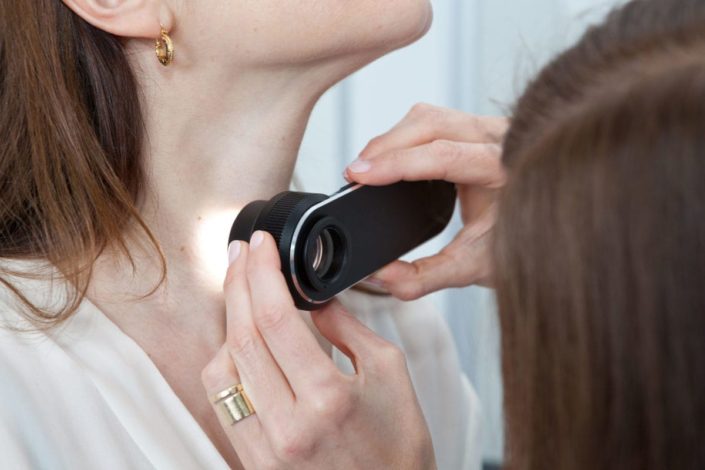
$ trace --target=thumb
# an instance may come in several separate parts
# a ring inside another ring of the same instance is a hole
[[[396,298],[405,301],[412,301],[439,290],[453,286],[459,282],[465,281],[466,276],[459,272],[461,267],[467,269],[467,266],[458,266],[457,262],[444,251],[435,255],[410,262],[402,261],[396,261],[374,274],[371,282],[383,288]]]
[[[490,240],[487,234],[483,235],[476,239],[467,240],[467,233],[462,233],[453,242],[439,253],[435,255],[419,259],[412,262],[396,261],[374,274],[371,282],[386,290],[392,295],[400,300],[409,301],[418,299],[428,294],[448,288],[459,288],[475,284],[489,286],[490,266],[488,255]]]

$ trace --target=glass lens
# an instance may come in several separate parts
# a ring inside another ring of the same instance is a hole
[[[314,254],[311,261],[312,266],[317,275],[321,278],[325,278],[329,272],[333,263],[335,255],[335,248],[331,234],[330,229],[324,229],[316,240]]]

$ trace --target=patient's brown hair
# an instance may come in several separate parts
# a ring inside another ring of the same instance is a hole
[[[508,467],[514,469],[705,469],[705,3],[701,0],[637,0],[612,13],[605,23],[590,30],[578,44],[551,63],[530,86],[518,104],[504,150],[510,177],[502,199],[495,246],[498,297],[501,320]]]
[[[49,311],[32,303],[17,292],[25,303],[26,313],[38,327],[53,325],[69,317],[79,305],[88,284],[92,263],[105,247],[113,243],[128,256],[125,240],[126,228],[132,225],[143,231],[161,256],[156,240],[139,217],[137,209],[143,184],[142,151],[143,131],[138,89],[120,39],[91,26],[72,12],[59,0],[2,0],[0,4],[0,174],[0,258],[35,259],[47,260],[57,267],[77,290],[67,299],[67,303]],[[0,274],[0,281],[17,291],[8,276],[14,274],[33,276],[38,273],[13,273],[7,267]]]

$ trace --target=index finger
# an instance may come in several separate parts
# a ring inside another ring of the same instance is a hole
[[[508,127],[508,119],[500,117],[489,117],[477,116],[456,110],[421,103],[414,106],[401,122],[389,131],[373,139],[360,154],[360,158],[364,159],[373,158],[381,154],[394,150],[419,146],[440,139],[471,143],[486,143],[497,144],[501,142]]]
[[[267,232],[256,232],[253,236],[247,274],[250,286],[253,317],[258,328],[271,352],[290,384],[296,396],[314,389],[320,391],[320,386],[332,376],[340,373],[329,356],[325,354],[311,331],[296,308],[281,271],[279,256],[274,239]]]
[[[247,243],[237,241],[232,244],[240,250],[237,258],[229,267],[224,286],[226,302],[227,336],[227,347],[249,396],[259,413],[259,417],[265,427],[269,427],[287,416],[294,402],[294,395],[286,379],[257,329],[252,317],[251,297],[246,275],[246,267],[249,256]]]
[[[498,188],[504,185],[506,177],[501,161],[501,147],[496,144],[477,144],[439,140],[431,143],[408,149],[389,152],[369,160],[359,161],[346,169],[346,176],[356,182],[368,185],[385,185],[403,181],[442,180],[458,184],[470,184],[490,188]]]

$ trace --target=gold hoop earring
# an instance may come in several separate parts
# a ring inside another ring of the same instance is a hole
[[[160,36],[156,41],[156,54],[159,61],[163,66],[169,66],[173,62],[174,58],[174,47],[173,42],[168,33],[166,29],[162,25]]]

